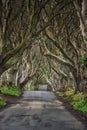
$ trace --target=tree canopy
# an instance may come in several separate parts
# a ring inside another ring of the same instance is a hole
[[[19,0],[12,1],[14,0],[1,0],[0,3],[0,74],[3,81],[3,76],[10,77],[11,82],[14,76],[13,83],[22,87],[29,81],[33,79],[33,81],[35,84],[41,80],[48,83],[52,88],[57,89],[58,84],[62,84],[66,82],[66,86],[70,86],[73,80],[72,86],[76,87],[75,88],[75,92],[80,91],[82,84],[84,81],[86,67],[81,63],[81,57],[86,56],[87,40],[87,4],[86,0],[49,0]],[[8,78],[5,79],[8,80]],[[13,76],[8,76],[11,75]]]

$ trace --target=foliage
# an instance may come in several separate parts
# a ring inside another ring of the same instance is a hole
[[[0,107],[5,106],[6,105],[6,101],[1,97],[0,98]]]
[[[81,100],[77,102],[73,102],[71,103],[76,110],[79,110],[86,114],[87,114],[87,104],[84,103],[84,100]]]
[[[57,94],[61,97],[64,96],[64,93],[60,92]]]
[[[84,113],[85,114],[87,114],[87,94],[79,93],[74,95],[73,91],[74,92],[73,90],[69,90],[71,91],[62,92],[61,91],[58,95],[62,97],[66,100],[68,99],[70,103],[76,111],[77,110],[78,110]]]
[[[71,89],[71,90],[65,92],[65,95],[69,97],[71,96],[72,97],[74,93],[74,90]]]
[[[72,99],[74,101],[83,100],[84,96],[83,93],[79,93],[74,95],[73,94]]]
[[[83,66],[87,67],[87,56],[82,56],[84,57],[80,57],[80,64],[85,65]]]
[[[17,87],[17,86],[13,85],[9,87],[7,86],[3,86],[1,89],[2,94],[5,94],[14,96],[19,97],[21,93],[20,89]]]
[[[84,37],[84,38],[87,42],[87,32]]]
[[[86,98],[87,94],[79,93],[77,94],[75,94],[72,98],[72,102],[71,103],[76,110],[79,110],[86,114],[87,114],[87,99]]]

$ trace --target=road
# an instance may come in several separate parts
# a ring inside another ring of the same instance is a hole
[[[87,130],[82,123],[75,118],[72,114],[65,109],[62,103],[63,102],[60,102],[52,92],[38,91],[25,91],[23,95],[22,99],[20,99],[17,103],[13,104],[8,108],[0,112],[0,130],[36,130]]]

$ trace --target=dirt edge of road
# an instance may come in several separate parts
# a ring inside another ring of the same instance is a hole
[[[5,105],[6,106],[0,107],[0,112],[9,107],[12,105],[16,104],[20,99],[21,99],[22,95],[19,97],[12,96],[8,95],[3,95],[3,98],[6,100],[7,104]]]
[[[68,100],[67,100],[62,97],[60,97],[56,94],[58,101],[59,99],[62,103],[63,102],[64,107],[73,115],[87,127],[87,116],[80,111],[74,109],[73,107]]]

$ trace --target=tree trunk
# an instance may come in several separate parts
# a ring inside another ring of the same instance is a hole
[[[75,80],[75,85],[76,83],[75,90],[74,94],[78,94],[76,93],[80,92],[80,82],[79,77],[76,77]]]
[[[82,91],[80,89],[80,84],[82,80],[80,73],[78,71],[74,71],[74,74],[73,74],[75,81],[75,94]]]
[[[0,68],[0,76],[3,74],[4,70],[3,68]]]
[[[82,0],[81,2],[77,0],[75,0],[74,3],[75,7],[77,11],[77,13],[80,23],[80,28],[82,32],[83,37],[87,35],[87,0]]]
[[[1,34],[2,36],[1,30],[0,28],[0,54],[1,56],[3,44],[2,38]]]
[[[79,92],[80,92],[80,84],[82,80],[80,72],[80,70],[74,69],[72,72],[73,77],[75,82],[75,94]],[[78,67],[79,69],[79,66]]]

